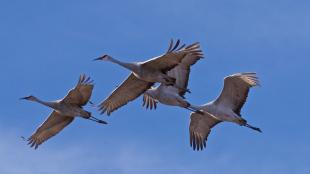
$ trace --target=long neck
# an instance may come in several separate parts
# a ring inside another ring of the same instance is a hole
[[[217,120],[219,120],[219,119],[216,114],[217,113],[213,111],[215,110],[211,108],[213,107],[209,107],[212,105],[207,104],[205,105],[200,106],[192,105],[191,104],[190,108],[195,110],[205,112],[205,113],[210,115],[212,117]]]
[[[204,108],[202,106],[194,105],[191,104],[190,107],[191,108],[195,110],[204,110]]]
[[[138,68],[138,65],[134,63],[129,63],[123,62],[113,58],[108,59],[112,62],[117,64],[121,66],[134,72],[136,72]]]
[[[43,101],[37,98],[36,98],[35,102],[37,102],[43,105],[50,107],[50,108],[57,109],[57,102],[51,102]]]

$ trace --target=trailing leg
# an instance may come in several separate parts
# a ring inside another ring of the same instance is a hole
[[[251,126],[253,125],[248,124],[246,120],[240,117],[239,116],[239,121],[238,119],[239,123],[238,124],[242,126],[243,126],[247,127],[251,129],[262,133],[261,129],[257,127]]]

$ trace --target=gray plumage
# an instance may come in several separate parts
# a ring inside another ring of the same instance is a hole
[[[135,99],[142,94],[148,89],[155,83],[158,82],[162,83],[166,85],[175,85],[175,78],[171,77],[167,75],[167,71],[168,71],[176,66],[189,54],[201,56],[201,52],[198,48],[198,42],[188,46],[183,45],[179,46],[180,42],[179,39],[175,44],[171,41],[167,52],[160,56],[156,57],[144,62],[128,63],[122,62],[115,59],[110,56],[105,55],[94,60],[103,60],[112,62],[118,64],[131,71],[131,73],[128,78],[105,99],[99,106],[99,110],[102,114],[106,112],[108,116],[114,111],[119,108],[131,101]]]
[[[84,110],[82,107],[87,104],[91,96],[92,92],[94,86],[90,77],[86,77],[85,75],[81,75],[77,84],[75,88],[71,89],[68,93],[63,99],[51,102],[43,101],[33,96],[24,97],[23,99],[32,101],[37,102],[54,109],[47,119],[44,121],[30,137],[28,140],[28,144],[36,149],[44,142],[58,133],[73,121],[75,117],[80,117],[94,121],[103,124],[107,124],[106,122],[98,119],[92,116],[90,112]]]
[[[259,128],[249,125],[245,119],[241,118],[240,112],[242,107],[246,101],[249,90],[252,87],[259,85],[259,82],[256,73],[238,73],[226,77],[224,80],[224,86],[222,91],[219,97],[213,101],[204,105],[200,106],[194,106],[198,109],[208,112],[203,114],[199,114],[194,112],[191,115],[189,130],[190,134],[190,144],[194,150],[201,150],[206,147],[206,142],[209,134],[210,134],[212,127],[223,121],[233,122],[241,126],[245,126],[257,131],[262,132]]]
[[[163,104],[174,106],[177,106],[189,109],[190,110],[194,110],[196,109],[192,108],[190,103],[186,101],[185,96],[186,91],[188,84],[189,77],[191,66],[193,65],[204,56],[200,49],[200,45],[196,43],[196,49],[200,51],[200,54],[189,54],[176,66],[172,69],[167,72],[167,75],[176,79],[176,81],[174,85],[167,85],[162,83],[158,87],[149,89],[144,93],[143,100],[143,106],[146,106],[147,110],[148,108],[152,109],[152,108],[156,109],[157,105],[157,101]]]

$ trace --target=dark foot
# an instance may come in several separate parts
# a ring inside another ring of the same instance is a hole
[[[256,127],[253,127],[252,129],[257,131],[261,133],[262,133],[261,129]]]
[[[190,89],[186,89],[186,92],[191,93]]]
[[[257,127],[252,126],[248,124],[243,125],[245,126],[259,132],[262,133],[261,129]]]
[[[247,121],[245,119],[241,118],[239,119],[239,123],[242,127],[242,125],[246,125],[247,123]]]
[[[108,123],[102,120],[98,120],[97,122],[103,124],[108,124]]]
[[[92,116],[91,115],[88,119],[92,121],[94,121],[101,124],[106,124],[108,123],[104,121]]]

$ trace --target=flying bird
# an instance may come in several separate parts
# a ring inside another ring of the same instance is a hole
[[[146,91],[143,96],[143,106],[146,106],[147,110],[148,108],[152,109],[152,108],[156,109],[157,107],[157,102],[159,102],[163,104],[182,107],[195,112],[202,112],[198,110],[187,101],[186,100],[184,96],[186,92],[184,89],[187,89],[190,71],[191,66],[193,65],[199,60],[203,57],[202,50],[201,52],[198,56],[198,54],[187,54],[185,58],[176,66],[172,69],[167,72],[167,75],[176,79],[176,81],[174,85],[167,85],[162,83],[157,87],[151,88]],[[200,45],[197,45],[197,49],[199,49]]]
[[[91,115],[92,114],[81,107],[88,103],[91,96],[94,85],[92,80],[84,75],[81,75],[77,84],[75,88],[71,89],[68,93],[63,99],[55,101],[49,102],[43,101],[33,96],[24,97],[23,99],[39,103],[54,109],[47,119],[43,122],[31,136],[27,140],[31,147],[33,147],[36,149],[44,142],[58,133],[73,121],[75,117],[80,117],[94,121],[103,124],[107,124],[105,121],[97,119]]]
[[[259,128],[249,125],[245,119],[241,117],[241,109],[246,101],[250,88],[256,86],[260,86],[256,73],[248,72],[250,73],[238,73],[228,76],[224,78],[224,86],[221,93],[218,98],[204,105],[200,106],[194,106],[200,110],[207,111],[207,113],[201,114],[193,112],[191,114],[189,130],[190,134],[190,144],[194,150],[201,150],[206,147],[206,142],[212,128],[219,123],[224,121],[231,122],[235,123],[241,126],[245,126],[254,130],[261,132]]]
[[[102,114],[106,112],[108,116],[114,111],[119,108],[125,105],[138,97],[157,82],[162,83],[166,85],[175,85],[176,79],[167,75],[167,72],[176,66],[189,54],[197,56],[202,56],[201,50],[199,48],[199,43],[195,43],[188,46],[183,45],[179,46],[181,40],[179,40],[174,44],[172,40],[171,41],[168,50],[165,54],[162,55],[143,62],[139,62],[129,63],[120,61],[115,59],[108,55],[104,55],[94,60],[98,60],[109,61],[117,64],[131,71],[129,77],[119,86],[99,105],[99,110]],[[180,86],[176,86],[176,87],[186,91],[188,90],[184,89]]]

